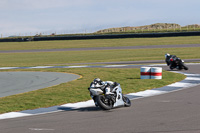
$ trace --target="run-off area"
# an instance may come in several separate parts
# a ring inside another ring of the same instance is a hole
[[[80,77],[80,76],[73,74],[62,73],[50,72],[0,72],[0,97],[3,97],[17,94],[27,92],[44,88],[63,83],[74,80]]]

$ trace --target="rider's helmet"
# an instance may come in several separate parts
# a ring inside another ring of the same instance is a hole
[[[99,78],[95,78],[91,84],[92,86],[92,88],[97,88],[104,89],[105,85],[105,83]]]
[[[165,54],[165,58],[167,58],[171,55],[168,53],[167,53]]]

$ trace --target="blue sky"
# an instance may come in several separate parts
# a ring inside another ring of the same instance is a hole
[[[200,0],[134,0],[0,0],[0,33],[2,36],[19,35],[34,35],[38,33],[49,34],[55,32],[58,34],[61,33],[85,33],[94,32],[98,30],[103,29],[115,27],[134,26],[138,26],[147,25],[155,23],[175,23],[179,24],[183,26],[190,24],[200,24],[200,10],[199,8],[200,4]]]

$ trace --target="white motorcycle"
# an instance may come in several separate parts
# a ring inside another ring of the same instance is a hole
[[[110,86],[113,88],[111,92],[112,93],[108,95],[107,93],[105,96],[105,90],[103,90],[100,88],[94,88],[92,83],[90,86],[91,87],[87,89],[90,91],[90,94],[95,103],[96,106],[101,108],[105,110],[109,110],[113,108],[122,106],[129,107],[131,106],[131,102],[130,99],[122,94],[122,90],[120,84],[115,82],[114,85]]]

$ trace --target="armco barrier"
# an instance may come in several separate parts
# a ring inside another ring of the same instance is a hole
[[[141,67],[140,71],[141,75],[141,79],[162,79],[162,68],[160,67]]]
[[[164,33],[143,33],[127,34],[114,34],[98,35],[83,35],[67,36],[58,36],[42,37],[35,37],[34,36],[33,41],[38,41],[55,40],[77,40],[94,39],[107,39],[124,38],[143,38],[147,37],[145,38],[158,37],[166,37],[183,36],[200,36],[200,32],[168,32]]]
[[[124,34],[116,34],[98,35],[76,35],[68,36],[70,35],[56,36],[42,36],[40,37],[36,36],[28,38],[21,36],[23,37],[12,38],[0,39],[0,42],[13,42],[30,41],[42,41],[59,40],[76,40],[93,39],[107,39],[124,38],[143,38],[162,37],[168,37],[185,36],[200,36],[200,32],[199,31],[195,31],[193,32],[175,32],[157,33],[146,33]]]

